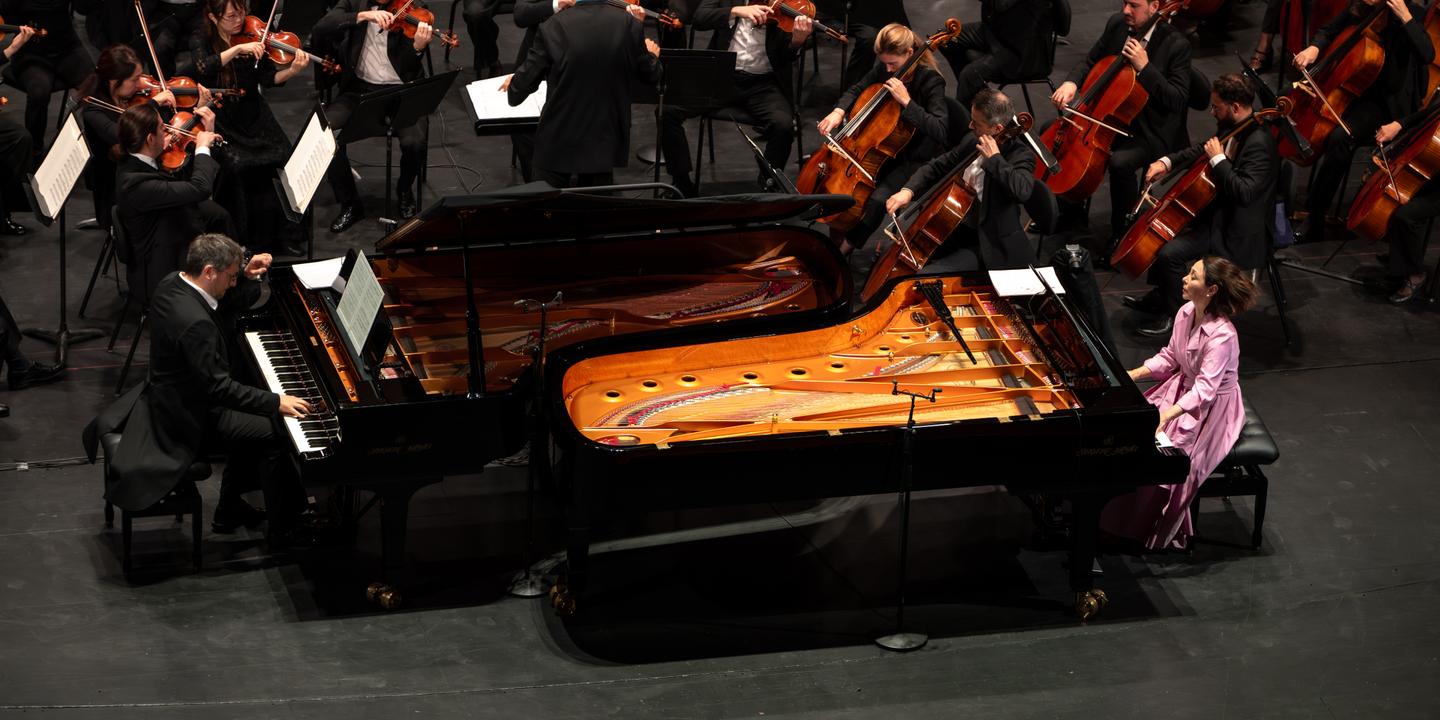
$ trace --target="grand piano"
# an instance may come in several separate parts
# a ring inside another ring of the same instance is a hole
[[[547,359],[548,412],[559,455],[568,527],[568,573],[551,597],[562,611],[572,611],[589,578],[588,550],[593,527],[614,516],[655,509],[729,505],[887,493],[899,490],[902,437],[910,408],[909,397],[894,392],[937,393],[935,401],[916,404],[912,465],[915,490],[999,484],[1020,495],[1069,500],[1074,507],[1070,575],[1077,612],[1087,618],[1105,602],[1090,580],[1099,513],[1110,498],[1144,484],[1180,482],[1188,462],[1156,447],[1157,412],[1061,294],[1003,297],[979,274],[904,278],[890,282],[857,313],[839,321],[808,317],[785,333],[734,332],[687,345],[656,336],[618,342],[596,341],[564,347]]]
[[[775,330],[802,319],[840,316],[848,306],[849,273],[827,237],[799,220],[829,213],[854,201],[847,197],[749,196],[688,201],[612,198],[529,186],[491,195],[444,198],[379,241],[368,263],[385,295],[366,341],[355,342],[338,328],[338,293],[328,288],[307,290],[290,267],[271,271],[272,298],[263,312],[243,320],[243,343],[268,388],[314,400],[322,410],[303,421],[285,419],[307,486],[334,485],[371,492],[382,508],[383,566],[402,563],[409,500],[415,491],[448,475],[479,472],[488,461],[517,452],[526,442],[527,376],[540,334],[537,313],[518,310],[516,300],[564,298],[549,314],[544,340],[549,349],[603,337],[690,332],[732,322],[740,333]],[[466,318],[472,299],[482,357],[472,358]],[[484,377],[470,387],[472,364]]]

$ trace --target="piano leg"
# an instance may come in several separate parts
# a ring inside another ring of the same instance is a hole
[[[380,575],[381,580],[370,584],[367,589],[367,598],[388,610],[397,609],[401,603],[401,596],[398,588],[407,578],[406,546],[410,500],[419,489],[440,482],[443,478],[439,476],[424,476],[401,479],[388,479],[380,483],[362,483],[355,487],[373,491],[379,499],[381,524],[382,552]]]
[[[1101,511],[1114,495],[1106,493],[1082,493],[1071,496],[1073,528],[1071,540],[1071,554],[1069,566],[1070,583],[1075,599],[1075,611],[1080,620],[1087,621],[1099,613],[1108,600],[1103,590],[1094,587],[1092,573],[1097,551],[1098,527]]]

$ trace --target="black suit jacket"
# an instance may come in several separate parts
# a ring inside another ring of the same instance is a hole
[[[341,58],[342,68],[339,77],[342,87],[355,79],[366,33],[377,33],[380,29],[372,23],[356,21],[358,13],[378,6],[368,0],[340,0],[317,22],[312,32],[312,43],[322,55],[333,53],[333,57]],[[400,32],[388,32],[387,37],[387,49],[389,58],[399,78],[404,82],[410,82],[419,78],[423,73],[422,54],[414,50],[413,41]],[[317,75],[322,81],[327,77],[324,72]],[[425,7],[425,2],[416,2],[416,7]]]
[[[1196,219],[1196,232],[1209,239],[1211,251],[1228,258],[1246,270],[1264,265],[1272,233],[1276,188],[1280,164],[1276,141],[1268,130],[1252,126],[1238,137],[1233,160],[1222,160],[1210,169],[1218,195],[1209,208]],[[1182,172],[1196,161],[1208,162],[1201,142],[1168,157],[1173,171]]]
[[[1385,59],[1379,76],[1365,94],[1384,104],[1390,119],[1398,119],[1415,110],[1428,89],[1428,67],[1435,57],[1435,50],[1424,25],[1426,8],[1407,2],[1412,18],[1410,22],[1401,24],[1388,9],[1382,11],[1389,15],[1386,26],[1380,33],[1381,42],[1385,49]],[[1310,43],[1323,51],[1341,31],[1359,22],[1370,8],[1361,4],[1362,15],[1358,16],[1347,10],[1319,29]]]
[[[1053,27],[1051,4],[1049,0],[981,0],[981,28],[988,47],[1004,47],[1017,62],[1014,67],[1002,68],[1003,77],[1024,79],[1040,74],[1048,74],[1050,59],[1047,52],[1048,37]]]
[[[106,499],[124,509],[137,510],[149,507],[171,490],[204,449],[206,428],[212,424],[212,411],[224,408],[258,414],[278,413],[279,395],[234,381],[230,376],[228,344],[222,332],[220,314],[231,308],[252,304],[259,295],[260,283],[244,280],[221,299],[220,311],[212,311],[203,296],[174,272],[160,281],[151,302],[150,319],[151,347],[148,380],[138,394],[125,422],[122,441],[111,463],[121,481],[106,487]]]
[[[1022,268],[1034,262],[1034,251],[1020,223],[1020,207],[1030,198],[1035,182],[1034,174],[1035,156],[1029,146],[1022,141],[1012,140],[1001,147],[1001,153],[982,162],[983,177],[980,203],[969,211],[978,214],[975,218],[981,256],[989,270]],[[976,148],[976,137],[970,132],[955,147],[923,166],[905,185],[917,198],[964,162],[968,163]]]
[[[950,118],[945,98],[945,80],[938,72],[924,65],[918,65],[905,85],[912,99],[901,112],[901,117],[916,129],[916,134],[901,153],[903,157],[931,159],[947,144]],[[868,72],[836,101],[835,107],[842,109],[848,118],[853,117],[855,102],[864,91],[873,85],[884,83],[893,75],[880,62],[876,62]]]
[[[714,31],[710,45],[712,49],[725,50],[729,48],[735,22],[729,12],[732,7],[750,4],[747,0],[702,0],[693,17],[693,27],[698,30]],[[791,69],[799,50],[791,47],[791,35],[781,30],[772,22],[766,27],[766,50],[777,84],[786,98],[794,100],[792,73]]]
[[[1190,71],[1191,49],[1188,41],[1183,34],[1167,23],[1158,23],[1146,48],[1149,59],[1147,66],[1137,75],[1138,81],[1149,95],[1149,99],[1130,127],[1139,140],[1145,143],[1152,157],[1179,150],[1188,144],[1186,120],[1191,78]],[[1086,77],[1097,62],[1109,55],[1118,55],[1123,47],[1129,31],[1121,14],[1117,13],[1109,19],[1104,31],[1084,61],[1071,70],[1066,80],[1082,88]]]
[[[516,60],[517,67],[528,57],[530,48],[532,47],[540,25],[554,15],[553,4],[552,0],[518,0],[515,4],[512,15],[516,26],[526,30],[519,47]]]
[[[525,61],[517,69],[508,91],[510,104],[517,105],[537,89],[541,81],[548,81],[547,98],[536,133],[534,163],[539,168],[560,173],[603,173],[628,164],[631,117],[631,79],[652,85],[659,81],[660,71],[658,60],[645,49],[643,25],[625,12],[606,5],[584,4],[563,11],[543,23]]]
[[[188,177],[178,178],[150,166],[132,155],[124,155],[116,167],[115,202],[128,245],[127,271],[132,291],[141,290],[143,300],[165,275],[179,267],[187,246],[203,223],[196,218],[198,205],[212,196],[220,164],[210,155],[196,154],[191,162]]]

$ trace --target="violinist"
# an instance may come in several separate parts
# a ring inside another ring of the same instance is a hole
[[[787,33],[771,22],[771,11],[768,6],[747,4],[747,0],[703,0],[694,15],[692,26],[698,30],[715,31],[711,45],[737,53],[734,95],[719,99],[721,107],[740,107],[763,124],[762,134],[765,139],[764,158],[775,169],[784,171],[794,140],[792,62],[814,29],[811,19],[805,15],[794,19],[794,32]],[[691,177],[690,153],[683,122],[700,114],[698,109],[667,105],[662,116],[662,149],[672,182],[687,198],[697,194],[696,184]],[[768,174],[761,169],[758,182],[762,190],[770,189]]]
[[[260,89],[282,85],[303,71],[310,64],[307,53],[296,53],[290,63],[280,68],[266,56],[261,42],[242,35],[248,12],[248,0],[205,0],[203,30],[189,40],[196,81],[204,86],[240,90],[245,94],[227,98],[216,111],[216,129],[226,140],[222,184],[215,197],[229,213],[235,225],[235,240],[257,251],[282,250],[281,236],[290,234],[293,225],[286,223],[271,181],[287,159],[290,143]],[[299,253],[293,244],[282,251],[293,256]],[[245,42],[236,42],[236,37],[245,37]]]
[[[72,13],[85,13],[95,4],[95,0],[0,0],[0,14],[8,23],[32,27],[37,31],[10,59],[15,84],[26,93],[25,126],[33,140],[33,163],[37,164],[46,147],[46,130],[53,117],[49,112],[51,95],[57,87],[72,89],[85,79],[94,64],[74,28]],[[45,36],[38,36],[39,30],[45,30]]]
[[[1095,64],[1105,57],[1117,55],[1133,67],[1139,83],[1149,94],[1148,101],[1127,130],[1133,137],[1116,137],[1107,167],[1111,190],[1111,242],[1123,237],[1127,224],[1126,217],[1139,195],[1139,172],[1150,159],[1183,148],[1187,142],[1186,119],[1190,85],[1190,45],[1184,34],[1167,23],[1157,21],[1140,37],[1135,36],[1136,29],[1146,27],[1160,10],[1159,0],[1123,0],[1121,12],[1111,16],[1102,34],[1083,61],[1077,65],[1050,98],[1058,108],[1067,106],[1076,98],[1079,87]],[[1070,220],[1079,214],[1079,204],[1062,202],[1062,216]]]
[[[1361,96],[1352,101],[1341,116],[1351,135],[1338,125],[1328,136],[1307,193],[1306,204],[1307,217],[1299,235],[1308,240],[1322,240],[1325,214],[1335,197],[1357,142],[1371,138],[1382,124],[1405,117],[1417,109],[1426,92],[1427,68],[1435,56],[1435,50],[1424,26],[1424,9],[1403,0],[1353,0],[1349,8],[1319,30],[1307,47],[1295,56],[1294,63],[1300,67],[1310,67],[1336,36],[1346,29],[1360,23],[1383,1],[1388,9],[1371,27],[1377,31],[1384,50],[1384,63],[1377,78]]]
[[[819,16],[827,19],[827,23],[845,33],[848,38],[849,59],[844,70],[844,85],[852,84],[869,71],[875,62],[874,44],[880,30],[890,24],[895,23],[909,27],[910,23],[902,0],[867,0],[861,3],[850,0],[814,0]]]
[[[1428,224],[1440,214],[1440,184],[1432,178],[1416,193],[1392,213],[1386,231],[1386,238],[1389,244],[1389,256],[1386,262],[1389,275],[1394,276],[1397,287],[1388,299],[1391,303],[1402,304],[1414,298],[1427,279],[1426,267],[1424,263]],[[1379,128],[1374,137],[1376,143],[1382,145],[1390,142],[1403,132],[1411,130],[1433,118],[1434,109],[1440,104],[1440,93],[1436,93],[1428,105],[1401,120],[1388,123]],[[1394,155],[1399,148],[1389,147],[1389,152]],[[1422,142],[1428,142],[1430,138],[1416,138]]]
[[[969,107],[976,92],[985,87],[987,82],[999,82],[1007,78],[1022,78],[1049,71],[1043,45],[1039,39],[1050,33],[1050,4],[1045,0],[981,0],[981,22],[966,24],[956,40],[943,46],[942,50],[957,80],[956,97],[964,107]]]
[[[339,0],[315,26],[312,35],[317,45],[341,48],[339,92],[325,109],[331,127],[338,131],[343,127],[363,94],[419,79],[423,69],[422,58],[436,31],[429,23],[421,22],[415,26],[413,39],[397,31],[379,33],[394,24],[395,15],[366,0]],[[404,218],[412,217],[418,210],[414,189],[425,159],[429,128],[427,119],[397,131],[401,157],[397,187],[400,215]],[[332,233],[342,233],[365,215],[345,146],[340,146],[327,174],[340,211],[329,226]]]
[[[871,253],[851,253],[856,249],[864,247],[875,230],[886,219],[885,202],[921,165],[933,158],[946,146],[949,118],[945,97],[945,81],[938,71],[933,57],[927,51],[919,60],[909,78],[903,81],[895,75],[918,52],[925,49],[926,41],[904,25],[890,23],[881,30],[874,43],[876,62],[869,72],[839,98],[834,109],[816,125],[823,135],[832,135],[842,124],[862,93],[871,86],[883,84],[902,108],[901,118],[916,129],[917,133],[896,158],[884,165],[876,179],[875,188],[866,201],[860,221],[846,233],[839,233],[841,253],[850,256],[852,267],[863,279]]]
[[[13,115],[0,113],[0,165],[7,176],[0,179],[0,235],[25,235],[29,230],[24,226],[13,221],[6,207],[6,199],[16,201],[20,196],[19,180],[32,161],[33,155],[33,139],[25,129],[15,121]],[[0,53],[0,66],[4,65],[27,44],[34,34],[34,29],[23,25],[7,46]]]
[[[1216,136],[1186,149],[1157,159],[1145,170],[1147,184],[1174,170],[1188,168],[1201,157],[1207,157],[1217,192],[1212,205],[1198,216],[1196,223],[1161,247],[1149,271],[1149,280],[1155,287],[1142,297],[1123,296],[1125,306],[1159,316],[1153,322],[1141,325],[1138,332],[1153,337],[1168,337],[1176,314],[1184,300],[1181,281],[1195,260],[1207,255],[1223,256],[1245,270],[1263,266],[1271,239],[1275,190],[1279,172],[1279,158],[1275,136],[1255,123],[1222,145],[1219,139],[1253,115],[1254,91],[1243,76],[1226,73],[1212,82],[1210,111],[1217,124]]]
[[[939,180],[949,175],[966,158],[974,154],[974,159],[959,176],[975,195],[975,204],[926,266],[927,271],[956,272],[1023,268],[1034,259],[1035,252],[1020,222],[1021,205],[1029,199],[1034,188],[1035,154],[1023,139],[1014,138],[1001,145],[994,140],[1015,115],[1012,101],[1000,91],[987,88],[977,93],[971,108],[969,124],[971,131],[956,146],[925,165],[886,201],[886,212],[897,213]]]

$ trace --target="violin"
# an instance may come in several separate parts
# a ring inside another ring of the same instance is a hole
[[[125,113],[125,108],[112,104],[91,96],[87,96],[81,99],[86,103],[109,111],[119,115]],[[193,141],[196,133],[171,125],[164,125],[165,129],[173,136],[187,136]],[[212,143],[212,147],[224,146],[223,139],[217,139]],[[5,104],[5,99],[0,96],[0,105]],[[118,145],[112,154],[118,153]]]
[[[979,155],[977,148],[968,154],[944,177],[916,201],[900,211],[886,232],[894,241],[875,263],[866,281],[862,297],[872,297],[891,278],[917,273],[963,221],[975,202],[975,189],[968,186],[963,179],[964,173]],[[1033,126],[1033,117],[1028,113],[1022,112],[1013,116],[993,139],[1001,148],[1012,139],[1028,131]]]
[[[1036,177],[1043,180],[1056,196],[1079,202],[1091,196],[1100,185],[1107,167],[1114,138],[1137,117],[1148,101],[1149,93],[1139,84],[1137,74],[1128,60],[1117,54],[1098,60],[1086,77],[1075,100],[1065,108],[1061,108],[1059,118],[1042,133],[1041,140],[1058,161],[1058,170],[1037,163]],[[1134,30],[1135,36],[1142,37],[1159,22],[1166,22],[1188,5],[1189,0],[1164,4],[1145,25]]]
[[[770,8],[769,22],[774,23],[781,30],[788,33],[793,32],[795,20],[802,15],[810,18],[813,22],[814,27],[841,43],[849,43],[846,35],[816,20],[816,8],[811,0],[751,0],[750,5],[762,5]]]
[[[395,21],[385,30],[402,32],[405,37],[413,39],[420,23],[430,24],[433,28],[435,19],[433,12],[426,9],[415,6],[415,0],[391,0],[384,10],[391,13],[395,16]],[[443,31],[435,28],[434,37],[450,48],[458,47],[459,39],[455,33]]]
[[[320,57],[303,49],[298,35],[291,32],[272,30],[267,30],[268,24],[263,20],[255,16],[247,16],[241,31],[230,38],[230,46],[264,41],[266,55],[275,65],[283,67],[290,65],[298,54],[304,54],[327,74],[334,74],[340,72],[342,66],[328,57]]]
[[[177,111],[168,125],[171,130],[171,142],[158,158],[158,165],[167,171],[174,172],[183,167],[189,158],[189,152],[195,141],[197,132],[196,127],[203,121],[198,114],[186,111]],[[210,105],[219,108],[221,104],[220,100],[212,98]],[[216,140],[211,147],[223,146],[223,140]]]
[[[1430,107],[1420,123],[1393,139],[1388,145],[1394,152],[1385,151],[1386,145],[1378,146],[1371,158],[1375,166],[1363,182],[1348,213],[1347,227],[1358,235],[1377,242],[1385,237],[1392,214],[1411,199],[1440,169],[1440,102]]]
[[[1157,201],[1146,187],[1137,206],[1138,217],[1112,253],[1111,265],[1132,278],[1139,277],[1154,261],[1161,247],[1178,235],[1198,216],[1207,209],[1218,193],[1208,156],[1202,152]],[[1283,119],[1293,111],[1293,104],[1287,96],[1277,99],[1276,107],[1257,110],[1218,139],[1222,146],[1256,123]],[[1147,203],[1151,206],[1141,211]]]
[[[138,80],[139,87],[127,106],[132,106],[148,101],[154,96],[168,89],[175,98],[176,109],[192,108],[199,103],[201,86],[189,77],[181,76],[170,77],[166,81],[167,85],[162,85],[156,77],[143,73]],[[207,90],[215,97],[242,97],[246,92],[241,88],[216,88]]]
[[[26,27],[29,25],[22,25],[6,24],[2,18],[0,18],[0,40],[5,39],[8,35],[20,32],[22,27]],[[30,26],[34,31],[34,37],[46,37],[48,33],[45,29]]]
[[[1291,119],[1298,133],[1308,141],[1313,151],[1311,156],[1305,158],[1283,133],[1279,138],[1278,147],[1280,155],[1306,167],[1322,154],[1330,133],[1337,125],[1350,133],[1342,118],[1350,103],[1366,92],[1378,77],[1384,65],[1385,51],[1376,28],[1390,12],[1388,6],[1382,3],[1369,12],[1360,22],[1340,32],[1309,69],[1300,69],[1302,79],[1293,84],[1293,89],[1287,94],[1295,108]]]
[[[655,11],[642,7],[646,18],[654,20],[659,24],[667,26],[673,29],[683,29],[683,23],[675,16],[667,11]],[[605,0],[608,5],[623,9],[633,6],[640,6],[640,0]]]
[[[847,231],[860,222],[865,202],[875,189],[876,178],[882,166],[900,153],[916,132],[916,128],[901,118],[903,109],[883,83],[877,83],[864,90],[857,99],[849,120],[831,135],[824,138],[825,144],[809,157],[796,182],[796,187],[803,194],[826,193],[848,195],[855,198],[855,204],[845,211],[822,219],[833,229]],[[904,81],[909,79],[924,54],[959,37],[961,22],[951,17],[943,29],[929,37],[925,45],[914,49],[910,58],[894,75]]]

